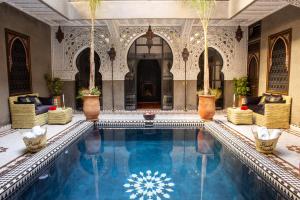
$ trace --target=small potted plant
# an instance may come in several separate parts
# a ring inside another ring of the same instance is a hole
[[[216,106],[215,105],[216,100],[218,100],[222,95],[222,90],[218,88],[214,89],[210,88],[207,96],[209,96],[209,100],[208,101],[204,101],[203,99],[204,94],[204,90],[200,90],[196,93],[199,97],[201,96],[202,98],[199,98],[199,108],[200,106],[203,108],[199,109],[198,108],[200,117],[205,120],[212,120],[214,115],[215,115]]]
[[[47,83],[47,86],[50,93],[53,98],[53,102],[57,107],[61,107],[62,105],[61,94],[62,96],[63,85],[64,85],[60,78],[53,78],[49,75],[51,74],[45,74],[45,76],[44,77]]]
[[[246,97],[250,90],[250,88],[248,86],[248,78],[247,77],[243,77],[236,79],[235,77],[234,82],[234,94],[238,97],[239,101],[238,106],[241,107],[245,101],[245,95]]]
[[[81,98],[83,101],[83,111],[86,117],[86,120],[95,121],[97,121],[100,113],[100,104],[99,97],[101,93],[99,89],[97,87],[93,87],[95,88],[89,89],[83,88],[79,90],[79,94],[77,98]]]

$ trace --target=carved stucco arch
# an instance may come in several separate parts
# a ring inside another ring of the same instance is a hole
[[[228,75],[230,78],[230,73],[232,73],[233,60],[235,55],[235,41],[234,37],[235,33],[235,27],[209,27],[208,40],[208,47],[214,48],[219,52],[222,57],[223,61],[223,66],[222,71],[224,75],[224,79],[227,80]],[[197,80],[197,76],[200,71],[199,66],[199,59],[204,49],[204,44],[203,31],[201,27],[194,27],[190,35],[189,46],[191,53],[191,59],[190,63],[191,69],[191,73],[189,74],[193,80]]]
[[[83,46],[79,49],[77,51],[73,57],[73,62],[72,60],[73,65],[73,69],[76,69],[71,72],[73,73],[72,76],[74,79],[75,81],[75,77],[78,72],[79,72],[76,64],[76,61],[81,52],[88,48],[90,48],[90,46],[86,46],[88,45],[84,46]],[[98,55],[100,59],[100,63],[99,72],[101,75],[102,77],[103,73],[104,72],[101,72],[102,65],[102,61],[99,55],[99,53],[95,48],[95,51]]]
[[[181,74],[177,72],[179,67],[180,69],[180,62],[179,57],[180,59],[177,45],[177,40],[176,36],[172,35],[171,35],[166,32],[163,35],[159,29],[161,27],[152,27],[153,33],[162,38],[169,46],[172,52],[173,56],[173,63],[171,68],[171,72],[173,75],[175,81],[176,79],[176,74]],[[131,32],[129,38],[129,42],[125,43],[127,44],[122,43],[122,48],[123,52],[121,56],[120,65],[120,70],[119,79],[124,80],[126,75],[129,71],[128,63],[127,62],[127,58],[128,52],[131,46],[139,37],[143,36],[146,32],[148,27],[141,28],[146,30],[142,32]],[[166,31],[165,28],[164,31]]]
[[[222,72],[224,75],[224,79],[225,79],[227,71],[228,70],[225,70],[226,67],[224,66],[227,66],[227,62],[228,63],[226,59],[224,59],[225,57],[225,53],[218,47],[214,45],[209,45],[208,48],[212,48],[216,50],[221,56],[223,61]],[[204,53],[204,48],[202,47],[200,47],[196,54],[196,63],[194,63],[194,66],[197,66],[194,72],[195,72],[194,75],[195,80],[197,80],[197,77],[200,72],[199,60],[202,53]]]
[[[85,49],[90,47],[90,28],[78,28],[74,30],[68,30],[65,39],[68,38],[68,42],[64,45],[65,53],[65,66],[69,66],[69,70],[71,74],[71,80],[75,80],[76,73],[79,73],[76,64],[76,60],[79,54]],[[109,37],[105,30],[95,29],[95,47],[94,51],[98,54],[101,63],[99,71],[101,74],[103,80],[110,80],[110,62],[107,53],[108,48],[109,50],[109,44],[104,39]]]

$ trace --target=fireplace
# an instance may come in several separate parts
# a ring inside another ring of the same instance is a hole
[[[149,104],[152,103],[158,104],[158,107],[160,107],[161,95],[161,71],[158,60],[141,60],[138,65],[137,72],[137,78],[138,94],[137,98],[138,104],[143,105]]]

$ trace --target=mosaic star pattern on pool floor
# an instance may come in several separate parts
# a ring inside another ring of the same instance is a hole
[[[160,200],[163,199],[167,199],[171,198],[170,193],[174,191],[172,188],[176,185],[172,182],[171,181],[172,179],[168,177],[165,173],[160,173],[157,171],[153,173],[149,170],[145,172],[147,173],[140,172],[139,174],[133,174],[126,180],[129,182],[123,185],[126,189],[126,193],[130,193],[129,199],[149,200],[154,199]]]

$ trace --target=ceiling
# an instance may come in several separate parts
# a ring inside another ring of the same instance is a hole
[[[192,23],[192,26],[201,26],[196,10],[181,0],[104,0],[98,8],[96,18],[96,25],[100,26],[112,23],[116,26],[144,26],[150,24],[154,26],[184,26],[187,22]],[[1,0],[0,2],[5,2],[18,9],[52,26],[90,26],[88,4],[88,0]],[[225,0],[221,1],[217,1],[217,5],[211,21],[210,25],[215,26],[235,26],[237,25],[248,26],[261,19],[288,5],[290,0]],[[300,0],[294,0],[293,3],[300,2]]]

